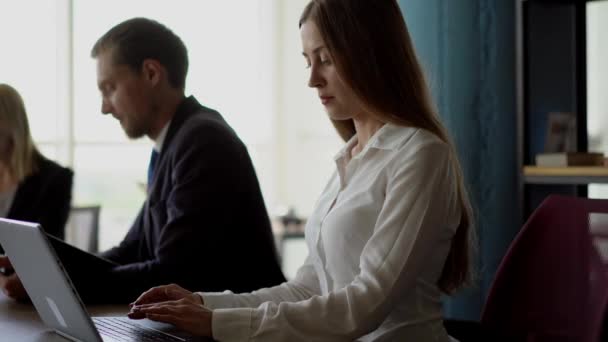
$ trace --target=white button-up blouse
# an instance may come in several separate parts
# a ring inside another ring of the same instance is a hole
[[[451,240],[460,221],[461,209],[458,199],[452,152],[447,144],[431,133],[422,129],[385,124],[374,134],[360,153],[351,159],[351,150],[357,143],[355,135],[335,157],[337,170],[322,193],[306,225],[305,232],[309,255],[294,279],[278,286],[247,294],[219,293],[200,293],[207,307],[213,309],[212,324],[213,336],[220,341],[449,341],[448,336],[443,328],[440,295],[437,283],[450,248]]]

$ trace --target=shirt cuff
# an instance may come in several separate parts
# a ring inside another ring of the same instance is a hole
[[[233,307],[232,303],[233,303],[232,299],[233,293],[229,291],[222,292],[196,292],[195,294],[199,296],[203,299],[204,306],[210,309],[229,308]]]
[[[252,315],[254,309],[248,308],[240,308],[236,309],[219,309],[213,310],[212,317],[212,325],[211,327],[214,340],[225,342],[238,341],[248,341],[250,334]]]

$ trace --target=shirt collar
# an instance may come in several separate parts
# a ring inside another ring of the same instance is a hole
[[[162,149],[164,141],[168,131],[168,129],[170,125],[172,120],[169,120],[161,130],[154,142],[155,142],[154,150],[160,153]]]
[[[394,150],[398,148],[414,134],[420,128],[396,125],[391,123],[386,123],[377,131],[374,134],[363,149],[355,158],[365,155],[369,149],[390,150]],[[334,161],[349,159],[350,152],[357,142],[357,137],[355,134],[334,157]]]

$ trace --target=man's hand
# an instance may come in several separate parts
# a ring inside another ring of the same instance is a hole
[[[16,273],[14,273],[7,275],[0,273],[0,288],[4,293],[7,296],[19,301],[28,301],[29,297]],[[0,268],[2,268],[7,272],[15,272],[7,256],[0,256]]]

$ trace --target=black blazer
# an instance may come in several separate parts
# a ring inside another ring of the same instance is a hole
[[[22,181],[19,185],[12,204],[6,218],[40,223],[45,231],[49,234],[59,238],[63,239],[65,235],[65,225],[68,217],[71,204],[73,177],[73,172],[69,169],[61,166],[37,153],[35,157],[35,161],[38,167],[37,171]]]
[[[148,196],[127,235],[119,246],[104,252],[102,256],[120,264],[107,278],[103,290],[97,292],[93,301],[114,302],[130,302],[150,287],[171,283],[176,283],[192,291],[222,291],[227,289],[237,292],[250,291],[279,284],[285,281],[277,257],[269,220],[255,172],[246,147],[218,112],[200,105],[192,96],[182,102],[172,120],[160,153]]]

